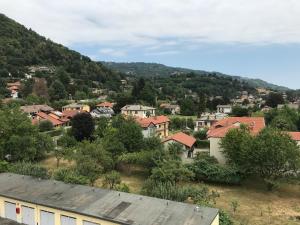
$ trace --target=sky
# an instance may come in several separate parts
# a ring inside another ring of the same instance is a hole
[[[280,85],[300,90],[300,0],[169,0],[10,0],[0,0],[0,12],[44,36],[88,56],[94,60],[124,62],[155,62],[172,66],[220,72],[232,75],[238,75],[253,78],[259,78]]]

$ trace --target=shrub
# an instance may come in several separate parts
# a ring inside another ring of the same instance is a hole
[[[8,171],[9,169],[9,163],[5,161],[0,161],[0,173],[3,173]]]
[[[124,183],[120,183],[122,184],[116,185],[115,190],[118,191],[123,192],[130,193],[130,188]]]
[[[105,187],[109,187],[111,189],[115,189],[116,185],[119,185],[121,182],[121,178],[120,173],[119,173],[116,171],[112,171],[108,173],[107,172],[104,176],[104,179],[103,183]]]
[[[209,148],[210,146],[210,141],[208,140],[201,140],[197,139],[195,146],[197,148]]]
[[[46,120],[42,121],[39,123],[39,130],[40,132],[51,131],[53,129],[53,125],[50,121]]]
[[[197,181],[204,181],[213,183],[230,184],[240,184],[241,180],[241,177],[238,170],[232,167],[224,166],[208,160],[204,158],[205,159],[196,159],[193,164],[188,165],[188,168],[195,174],[194,179]]]
[[[47,169],[37,164],[28,163],[24,162],[21,162],[14,164],[9,168],[9,172],[16,173],[18,174],[31,176],[44,179],[48,179],[49,177]]]
[[[69,169],[63,168],[58,170],[54,173],[53,177],[55,180],[62,181],[66,183],[74,184],[78,184],[85,185],[89,183],[89,179],[86,177],[81,175],[77,172],[72,169]]]
[[[222,210],[220,210],[219,213],[219,219],[220,225],[232,225],[234,224],[229,214]]]

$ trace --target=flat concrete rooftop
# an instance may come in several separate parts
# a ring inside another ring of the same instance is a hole
[[[53,180],[43,180],[27,176],[8,173],[2,173],[0,176],[0,196],[35,204],[46,206],[57,209],[73,212],[84,215],[106,220],[122,224],[137,225],[210,225],[218,214],[218,210],[213,208],[199,207],[195,205],[171,201],[139,195],[80,185],[65,184],[65,183]]]

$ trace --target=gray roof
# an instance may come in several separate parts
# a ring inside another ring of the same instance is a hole
[[[127,105],[123,107],[122,110],[132,110],[136,111],[141,110],[155,110],[155,108],[147,106],[139,105]]]
[[[1,196],[31,203],[50,207],[110,221],[123,224],[142,225],[181,225],[185,224],[194,225],[206,225],[211,224],[218,214],[218,209],[204,207],[196,208],[196,205],[176,202],[138,195],[79,185],[66,184],[62,182],[51,180],[42,180],[27,176],[8,173],[4,173],[0,175],[0,196]]]
[[[2,218],[0,216],[0,224],[3,225],[23,225],[19,223],[8,219]]]
[[[21,106],[20,108],[23,112],[28,113],[37,113],[41,111],[51,111],[55,110],[51,107],[47,105],[24,105],[26,106]]]

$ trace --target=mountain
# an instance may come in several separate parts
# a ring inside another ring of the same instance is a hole
[[[289,90],[289,88],[272,84],[267,82],[260,79],[252,79],[239,76],[232,76],[217,72],[209,72],[201,70],[195,70],[184,68],[166,66],[166,65],[155,63],[150,63],[138,62],[126,63],[106,62],[102,62],[103,64],[112,69],[124,73],[129,74],[146,77],[153,76],[162,76],[166,77],[174,74],[187,73],[194,73],[200,75],[216,75],[224,77],[232,77],[239,80],[243,81],[249,84],[250,86],[255,88],[260,87],[280,91],[285,91]]]
[[[45,66],[58,68],[69,74],[70,77],[74,80],[80,80],[86,84],[90,84],[93,80],[103,86],[117,87],[121,79],[119,73],[116,73],[101,64],[101,63],[92,61],[91,59],[52,41],[41,36],[35,32],[29,29],[0,13],[0,78],[23,78],[28,71],[28,66]]]

